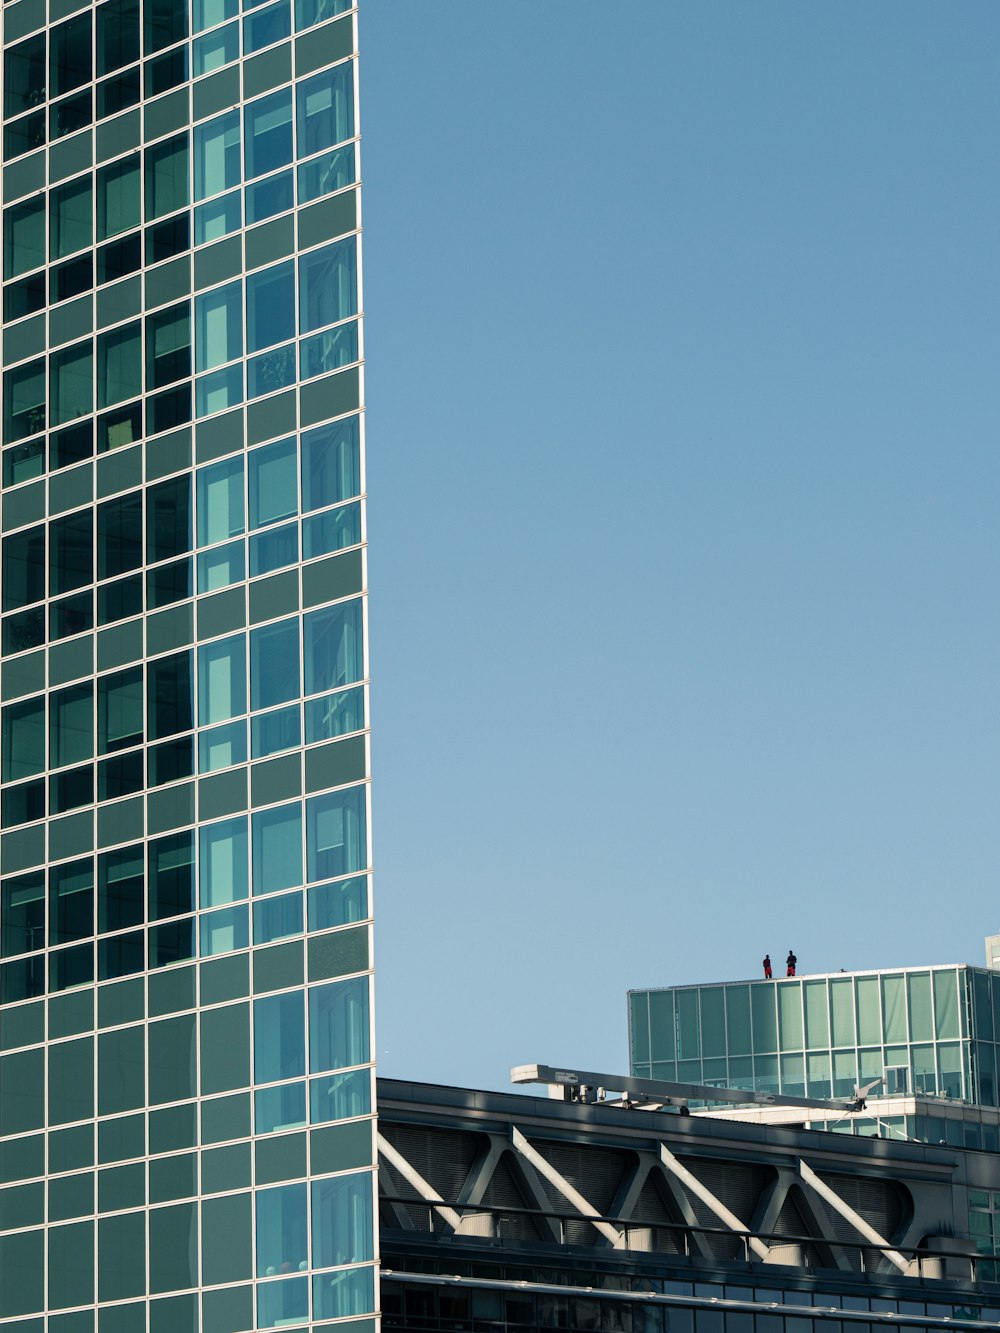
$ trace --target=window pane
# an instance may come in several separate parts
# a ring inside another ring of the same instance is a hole
[[[2,539],[2,609],[6,611],[29,605],[43,598],[45,594],[45,529],[41,525]]]
[[[369,1059],[369,981],[366,975],[312,988],[309,992],[310,1038],[309,1055],[310,1073],[367,1063]]]
[[[143,737],[143,674],[141,666],[99,677],[98,684],[98,750],[102,755],[140,743]]]
[[[266,894],[302,884],[302,847],[301,804],[295,803],[273,809],[254,812],[252,816],[253,846],[253,894],[258,895]]]
[[[242,354],[242,283],[237,281],[195,298],[196,356],[195,371],[202,371],[229,361]]]
[[[144,854],[142,846],[135,846],[99,855],[98,860],[98,931],[103,933],[137,925],[143,921],[145,913],[145,891]]]
[[[246,648],[244,635],[239,635],[199,647],[199,726],[223,721],[246,712]]]
[[[44,358],[3,373],[4,397],[3,442],[10,443],[27,437],[44,429],[46,420],[46,370]]]
[[[304,1182],[258,1191],[256,1197],[257,1276],[268,1276],[285,1272],[298,1272],[301,1265],[307,1265],[307,1209],[306,1186]],[[258,1289],[262,1294],[284,1284],[269,1284]]]
[[[49,590],[52,595],[68,592],[92,582],[94,577],[93,552],[93,511],[86,510],[54,521],[49,525],[50,564],[49,575]]]
[[[50,694],[49,725],[49,758],[51,767],[82,763],[94,755],[93,684],[88,682]]]
[[[149,899],[149,920],[157,920],[194,911],[194,863],[193,830],[151,841],[148,852]]]
[[[249,503],[249,527],[253,529],[282,520],[298,513],[297,472],[297,454],[295,438],[290,438],[251,452],[248,457]]]
[[[299,650],[299,620],[295,618],[252,631],[250,635],[251,685],[251,710],[272,707],[297,697],[300,689]]]
[[[146,390],[162,387],[191,375],[190,307],[186,302],[158,314],[146,318]]]
[[[97,172],[97,210],[98,240],[104,240],[139,226],[141,222],[140,179],[140,167],[138,159],[134,157],[101,169]]]
[[[266,1083],[284,1079],[301,1077],[305,1071],[305,1047],[304,1002],[302,992],[297,991],[256,1000],[254,1004],[254,1078],[256,1083]]]
[[[93,860],[88,858],[50,869],[49,877],[49,944],[56,945],[84,939],[94,934]]]
[[[141,324],[137,321],[98,338],[98,407],[103,408],[140,395],[142,390]]]
[[[364,677],[363,642],[363,599],[356,599],[308,614],[304,618],[305,660],[305,691],[307,695],[333,690],[339,686],[352,683]]]
[[[367,866],[366,789],[364,785],[354,787],[312,798],[307,801],[307,862],[308,882],[313,883],[362,870]]]
[[[299,301],[300,333],[309,332],[357,314],[356,241],[351,237],[306,254],[299,259]]]
[[[193,0],[193,31],[197,33],[233,17],[237,15],[239,11],[238,0]]]
[[[293,337],[295,333],[294,265],[291,260],[247,277],[247,339],[249,352],[257,352]]]
[[[280,169],[292,160],[292,111],[291,88],[258,99],[245,107],[246,180]]]
[[[249,890],[248,841],[247,820],[244,816],[204,826],[200,829],[200,906],[205,907],[218,906],[247,898]]]
[[[185,206],[188,202],[188,139],[186,133],[145,150],[146,184],[145,221],[152,221]]]
[[[109,0],[96,9],[97,33],[97,74],[102,75],[119,69],[137,60],[140,54],[139,33],[139,0]]]
[[[0,951],[5,958],[41,949],[45,942],[45,888],[43,871],[4,879],[0,888]]]
[[[305,432],[302,437],[302,509],[307,512],[343,501],[361,493],[359,418],[355,416],[315,430]]]
[[[91,15],[87,13],[70,20],[51,30],[49,41],[49,97],[56,97],[88,82],[92,76],[91,45]]]
[[[4,210],[4,279],[12,278],[37,267],[46,261],[45,246],[46,237],[45,220],[45,205],[43,200],[22,204],[18,204]]]
[[[4,80],[3,113],[5,118],[12,117],[39,105],[45,100],[46,79],[45,60],[45,35],[42,33],[8,49],[4,54]]]
[[[194,196],[195,202],[238,185],[241,178],[241,153],[239,111],[233,110],[195,129],[194,148]]]
[[[193,690],[192,653],[188,651],[150,661],[147,666],[147,690],[148,736],[150,740],[162,739],[193,728]]]
[[[52,355],[50,359],[50,424],[54,426],[93,411],[93,355],[92,344],[89,340]]]
[[[299,83],[296,90],[298,117],[298,155],[303,158],[354,136],[353,93],[354,62],[347,62]]]
[[[204,546],[236,536],[243,531],[243,458],[228,458],[224,461],[198,471],[198,546]]]
[[[366,1171],[312,1182],[313,1267],[330,1267],[373,1258],[372,1175]]]
[[[50,257],[53,261],[93,244],[92,197],[91,179],[89,175],[83,179],[52,191],[49,197]]]

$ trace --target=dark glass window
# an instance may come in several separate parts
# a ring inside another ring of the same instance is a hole
[[[98,753],[103,754],[126,748],[141,742],[143,738],[143,675],[141,665],[99,677],[98,682],[97,701]]]
[[[143,921],[145,909],[145,883],[142,845],[101,854],[98,859],[98,931],[104,933],[139,924]]]
[[[4,54],[4,82],[3,113],[5,118],[13,117],[38,105],[45,100],[45,34],[41,33],[17,45],[7,49]]]
[[[136,492],[106,502],[98,507],[98,578],[102,579],[116,576],[139,567],[142,562],[142,493]]]
[[[147,434],[154,435],[191,421],[191,385],[187,384],[175,389],[169,390],[147,400]]]
[[[2,652],[4,656],[15,654],[39,646],[45,642],[44,608],[39,606],[29,610],[16,613],[4,619],[2,634]]]
[[[49,944],[56,945],[75,941],[94,935],[93,861],[90,857],[52,868],[49,872]]]
[[[49,68],[49,97],[57,97],[89,82],[92,76],[91,45],[91,17],[89,12],[77,16],[50,30]]]
[[[89,290],[93,287],[93,253],[87,254],[50,269],[50,302],[54,304],[69,299]]]
[[[140,72],[138,66],[105,80],[97,86],[97,118],[102,119],[116,114],[121,111],[138,103],[140,99]]]
[[[0,824],[7,829],[40,819],[45,815],[45,783],[43,778],[16,786],[4,788],[0,798]]]
[[[98,764],[98,801],[110,800],[140,792],[144,789],[143,754],[140,749],[104,760]]]
[[[40,525],[2,539],[2,609],[6,611],[29,605],[45,596],[45,536],[44,527]]]
[[[138,227],[142,221],[141,212],[140,168],[138,158],[134,156],[100,169],[97,174],[97,239],[102,241]]]
[[[5,958],[44,948],[45,902],[44,873],[40,870],[31,873],[5,878],[0,885],[0,950]]]
[[[66,467],[93,456],[93,422],[83,421],[53,433],[50,437],[50,465],[54,470]]]
[[[53,521],[49,524],[50,555],[49,595],[57,595],[80,587],[93,581],[93,512],[87,509]]]
[[[187,651],[164,658],[155,659],[147,664],[147,700],[148,734],[150,740],[165,738],[193,727],[192,653]]]
[[[146,220],[151,221],[185,207],[189,202],[188,179],[188,135],[185,133],[165,142],[153,146],[145,150],[145,168],[146,174],[145,207]]]
[[[144,49],[147,56],[187,37],[187,24],[188,6],[186,0],[145,0],[144,9]]]
[[[102,453],[114,449],[133,443],[140,439],[142,434],[142,402],[136,402],[104,414],[98,420],[98,452]]]
[[[96,8],[96,26],[97,76],[108,74],[138,60],[140,53],[140,17],[138,0],[109,0]]]
[[[57,774],[49,779],[49,814],[54,815],[66,812],[94,802],[94,780],[93,765],[88,765]]]
[[[52,768],[81,763],[93,756],[94,736],[93,703],[93,683],[87,682],[53,692],[49,699],[49,763]]]
[[[151,747],[148,753],[148,763],[149,785],[153,787],[191,776],[193,772],[193,737],[189,735],[176,740],[169,741],[161,745]]]
[[[141,266],[141,236],[139,231],[120,240],[100,247],[97,252],[97,284],[102,285],[116,280],[138,270]]]
[[[10,160],[29,152],[45,143],[45,110],[39,110],[9,124],[4,127],[4,160]]]
[[[188,49],[186,45],[154,59],[146,61],[144,67],[144,95],[148,98],[167,91],[185,82],[188,76]]]
[[[181,555],[192,549],[191,474],[186,474],[151,487],[147,493],[146,538],[146,557],[149,564]]]
[[[55,261],[91,245],[93,241],[93,195],[91,177],[87,176],[51,191],[49,197],[50,258]]]
[[[153,921],[194,911],[194,865],[193,832],[189,830],[152,841],[148,849],[149,920]]]
[[[151,610],[173,604],[192,596],[192,562],[189,558],[150,570],[147,574],[147,609]]]
[[[154,390],[191,375],[190,305],[186,302],[146,318],[146,390]]]
[[[46,285],[44,271],[22,281],[9,284],[4,288],[4,319],[8,321],[19,319],[44,308],[46,301]]]
[[[86,590],[50,604],[49,633],[51,639],[57,640],[93,629],[93,597],[91,589]]]
[[[98,588],[98,625],[105,625],[119,621],[141,613],[143,609],[143,597],[142,574],[134,576],[103,585]]]
[[[24,444],[13,446],[3,451],[3,486],[12,486],[41,475],[45,469],[45,438],[37,438]]]
[[[190,248],[190,217],[188,213],[184,213],[146,229],[146,263],[152,264],[171,257]]]
[[[49,136],[53,140],[70,134],[91,124],[93,119],[93,110],[92,91],[88,88],[53,105],[50,109]]]
[[[37,267],[45,262],[45,197],[26,203],[16,204],[3,211],[3,271],[5,279],[14,278]]]

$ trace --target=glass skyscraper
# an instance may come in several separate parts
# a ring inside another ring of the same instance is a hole
[[[11,1333],[214,1333],[348,1321],[374,1327],[375,1267],[366,591],[355,11],[342,0],[77,0],[16,0],[3,6],[3,348],[0,771],[0,1328]]]

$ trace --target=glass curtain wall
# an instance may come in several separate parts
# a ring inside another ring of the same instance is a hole
[[[629,997],[632,1071],[649,1077],[818,1098],[853,1096],[855,1087],[883,1080],[875,1095],[935,1096],[997,1106],[995,1034],[1000,1034],[1000,977],[980,968],[937,968],[889,973],[851,974],[633,992]]]
[[[221,1333],[348,1321],[370,1331],[378,1301],[375,1261],[367,605],[356,9],[349,0],[17,0],[2,7],[3,414],[0,435],[0,1318],[5,1328],[70,1333]]]

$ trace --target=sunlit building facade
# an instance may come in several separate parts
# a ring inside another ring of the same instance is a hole
[[[376,1308],[371,1001],[369,773],[356,12],[344,0],[227,0],[18,0],[3,7],[3,354],[0,723],[0,1320],[9,1332],[120,1333],[238,1330],[373,1321]]]

